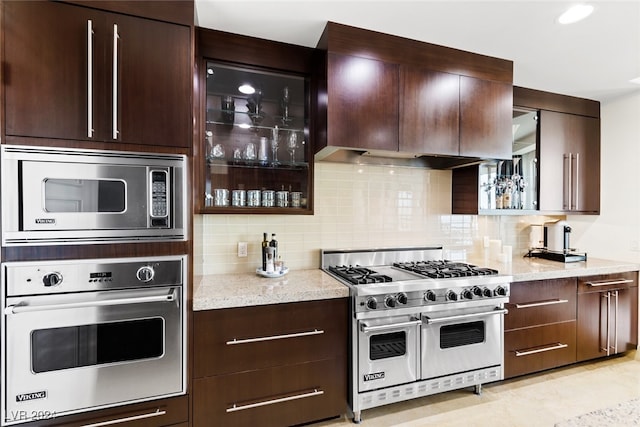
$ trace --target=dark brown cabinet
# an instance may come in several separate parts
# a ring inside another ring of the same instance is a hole
[[[271,426],[294,425],[340,415],[346,411],[347,375],[347,320],[348,299],[343,298],[326,300],[194,312],[193,415],[193,426]]]
[[[371,59],[333,53],[329,52],[327,60],[328,89],[327,98],[327,137],[332,145],[367,150],[385,150],[398,151],[398,78],[399,74],[398,65]]]
[[[578,280],[578,321],[577,344],[577,360],[581,361],[615,354],[636,349],[638,337],[638,272],[629,272],[610,275],[583,277]]]
[[[510,311],[505,317],[505,378],[512,377],[569,364],[576,362],[576,278],[514,282],[511,286],[510,302],[504,306]]]
[[[52,140],[70,140],[108,142],[180,147],[189,147],[191,132],[191,38],[190,27],[62,3],[34,1],[30,2],[4,2],[4,56],[5,132],[7,136],[22,138],[46,138]]]
[[[540,110],[540,123],[539,173],[540,181],[540,211],[555,211],[593,213],[599,213],[600,207],[600,119],[597,118],[551,111]]]

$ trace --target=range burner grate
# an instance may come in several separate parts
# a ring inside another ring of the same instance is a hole
[[[429,261],[409,262],[393,263],[395,267],[422,275],[426,277],[439,279],[444,278],[470,277],[477,276],[494,275],[499,274],[497,270],[486,268],[464,263],[443,260],[439,261]]]
[[[356,285],[376,283],[392,282],[392,278],[383,274],[379,274],[375,271],[361,266],[335,266],[333,267],[329,267],[329,271],[333,272],[351,283]]]

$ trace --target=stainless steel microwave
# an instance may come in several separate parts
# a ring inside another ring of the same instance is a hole
[[[3,145],[0,150],[2,203],[2,246],[13,246],[186,240],[186,156],[182,155],[27,146]]]

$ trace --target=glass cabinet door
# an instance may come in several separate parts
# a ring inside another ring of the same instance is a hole
[[[203,213],[261,213],[312,214],[311,191],[313,162],[309,140],[308,112],[309,108],[309,81],[303,76],[266,72],[207,61],[205,69],[206,74],[205,127],[203,137],[203,160],[205,165]]]

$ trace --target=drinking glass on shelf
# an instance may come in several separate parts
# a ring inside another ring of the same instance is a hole
[[[293,131],[291,131],[288,138],[287,145],[287,149],[291,156],[291,164],[295,163],[295,154],[297,147],[298,149],[297,133]]]
[[[277,126],[275,126],[272,130],[271,146],[272,154],[272,163],[274,166],[279,164],[279,162],[277,156],[277,152],[279,145],[279,130]]]

